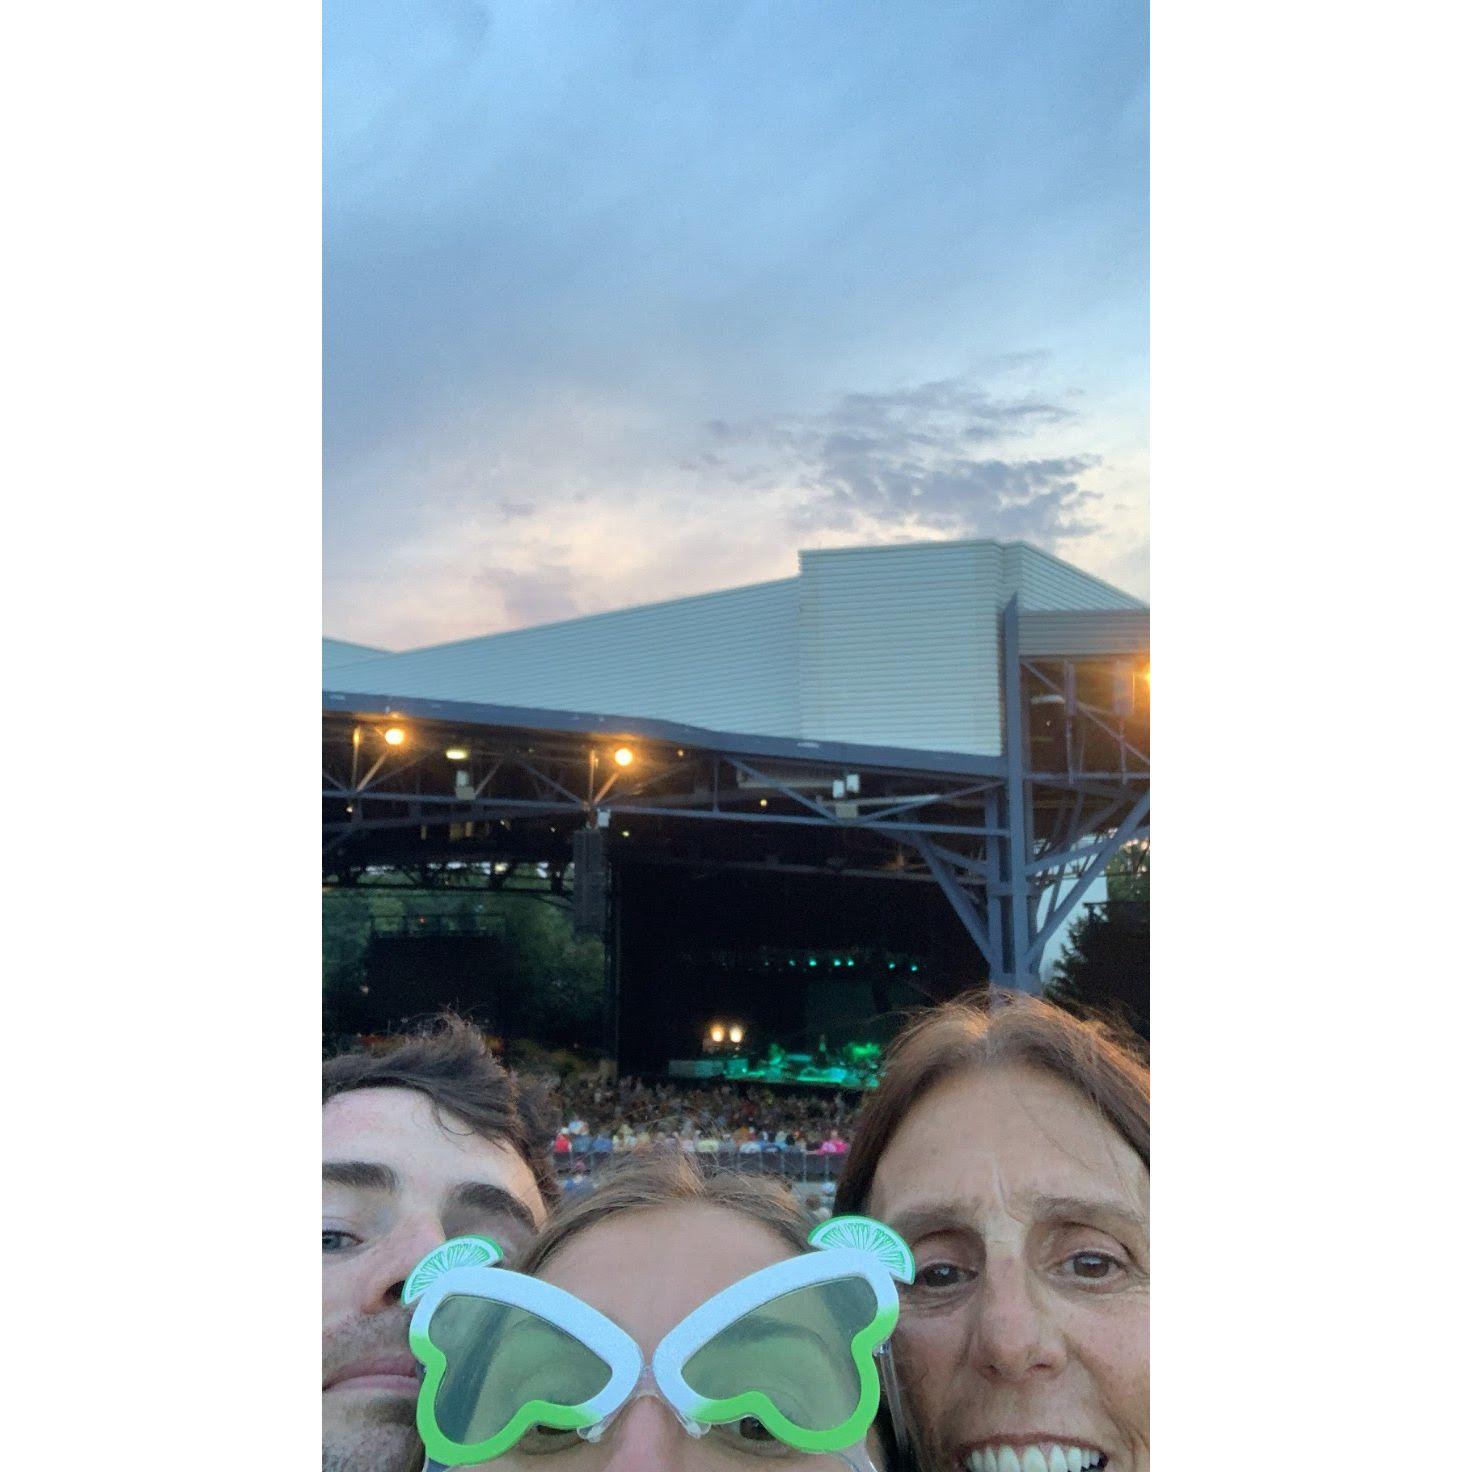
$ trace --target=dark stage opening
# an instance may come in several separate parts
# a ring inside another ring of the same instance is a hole
[[[617,997],[617,1054],[621,1072],[663,1073],[672,1061],[708,1057],[711,1025],[742,1027],[742,1043],[719,1051],[760,1060],[775,1044],[784,1052],[837,1061],[845,1049],[889,1041],[910,1009],[980,984],[985,976],[975,948],[938,886],[918,882],[723,870],[718,873],[625,861],[614,872],[613,978]]]

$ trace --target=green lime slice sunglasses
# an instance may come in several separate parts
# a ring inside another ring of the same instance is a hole
[[[808,1238],[817,1250],[756,1271],[712,1296],[666,1334],[647,1364],[634,1338],[602,1314],[555,1285],[501,1268],[502,1250],[488,1238],[453,1238],[424,1259],[405,1283],[404,1300],[415,1305],[409,1333],[411,1349],[424,1368],[416,1419],[432,1471],[490,1460],[516,1450],[543,1454],[601,1439],[620,1410],[641,1394],[663,1398],[692,1437],[754,1419],[768,1436],[800,1452],[835,1455],[860,1472],[869,1466],[862,1444],[880,1404],[879,1356],[884,1356],[899,1313],[895,1280],[913,1282],[914,1262],[907,1245],[889,1228],[863,1217],[840,1217],[820,1225]],[[770,1455],[770,1442],[747,1447]]]

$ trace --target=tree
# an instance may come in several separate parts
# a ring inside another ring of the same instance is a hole
[[[528,1037],[550,1046],[596,1050],[603,1040],[604,950],[600,941],[574,936],[566,909],[528,892],[500,895],[483,891],[428,890],[390,883],[324,892],[323,931],[324,1032],[329,1039],[364,1031],[393,1030],[401,1016],[421,1016],[448,1005],[495,1023],[509,1037]],[[432,948],[436,944],[471,947],[470,963],[484,970],[466,977],[460,951],[449,954],[454,971],[435,970],[443,953]],[[378,975],[369,975],[372,958],[386,936],[390,947],[406,949],[388,959],[380,948]],[[418,956],[420,934],[432,947]]]
[[[1108,900],[1088,906],[1069,928],[1067,943],[1046,990],[1049,998],[1071,1011],[1102,1013],[1126,1024],[1148,1040],[1149,1034],[1149,903],[1148,844],[1130,845],[1107,867]]]

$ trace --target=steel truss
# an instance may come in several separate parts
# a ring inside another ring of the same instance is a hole
[[[1043,950],[1122,846],[1148,837],[1148,722],[1099,702],[1100,671],[1064,658],[1022,658],[1015,598],[1001,618],[1004,749],[1000,759],[728,736],[658,723],[487,709],[369,696],[331,696],[324,703],[324,880],[337,885],[365,884],[386,873],[451,888],[564,891],[574,829],[605,829],[612,862],[632,853],[658,862],[937,883],[977,948],[993,984],[1037,993]],[[381,731],[397,720],[413,735],[400,749],[384,744]],[[636,752],[626,769],[612,755],[621,744]]]

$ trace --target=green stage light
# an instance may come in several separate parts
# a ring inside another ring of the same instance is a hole
[[[816,958],[810,957],[808,960],[808,965],[811,967],[816,967],[818,963]]]
[[[854,966],[855,962],[853,958],[851,957],[847,959],[845,964],[850,967]]]
[[[891,961],[888,965],[888,969],[892,970],[896,968],[896,963]]]
[[[912,963],[910,967],[910,972],[918,972],[919,968],[917,964]]]
[[[836,968],[842,965],[841,959],[835,957],[833,960],[833,964]]]

